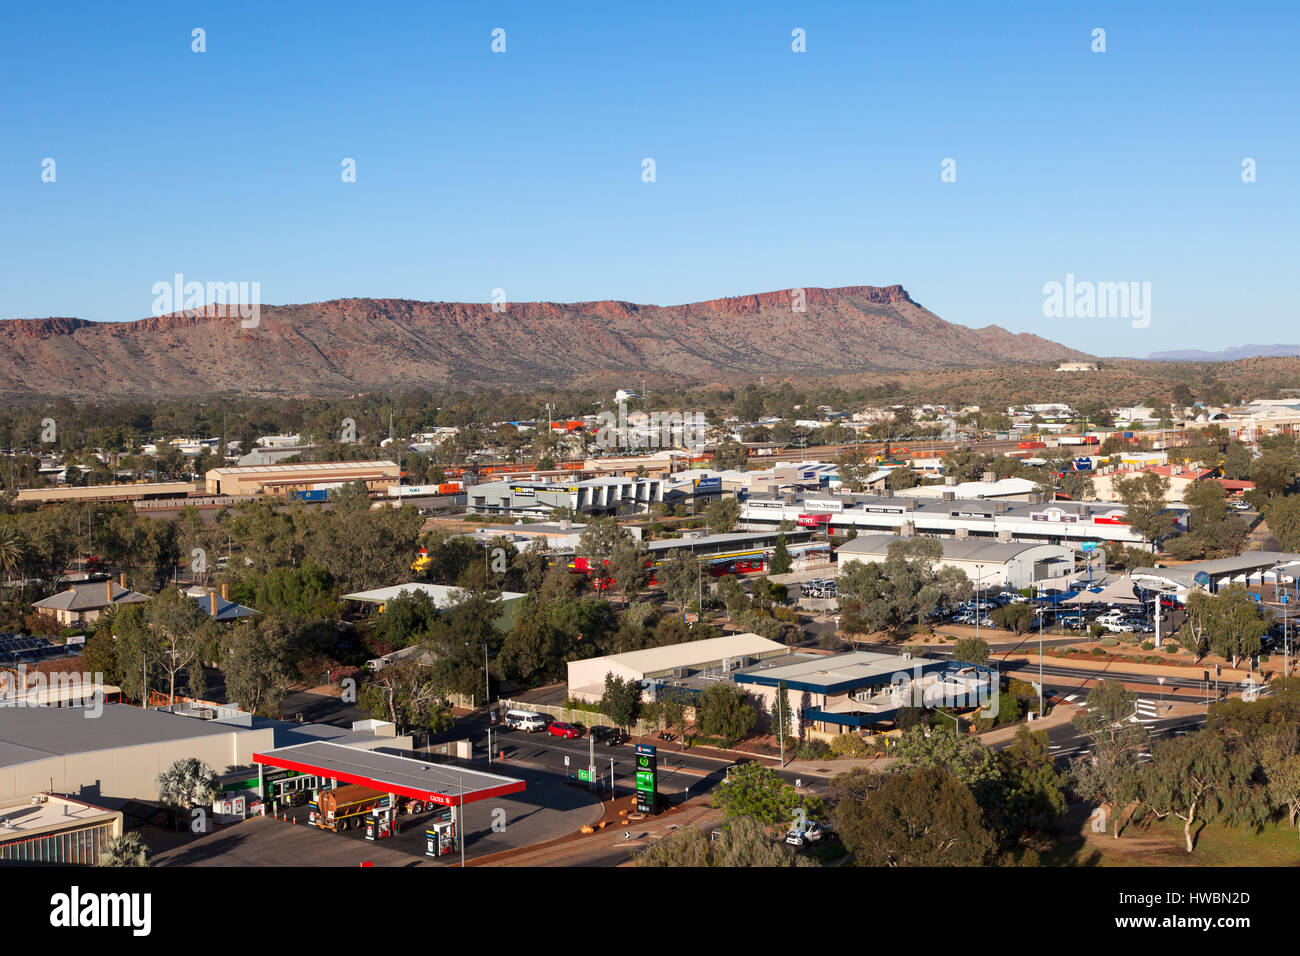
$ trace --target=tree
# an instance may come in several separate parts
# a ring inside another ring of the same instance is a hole
[[[1056,770],[1047,732],[1031,732],[1027,726],[1020,726],[1011,745],[997,752],[997,760],[1001,774],[1003,791],[997,814],[999,830],[1013,832],[1033,824],[1042,825],[1064,813],[1066,808],[1065,775]]]
[[[10,582],[23,566],[25,553],[22,535],[15,526],[7,522],[0,524],[0,573],[6,582]]]
[[[781,681],[777,685],[771,713],[772,731],[783,739],[787,747],[792,745],[794,741],[792,718],[792,712],[789,701],[788,690],[785,682]]]
[[[81,651],[81,664],[85,672],[92,675],[102,674],[105,684],[121,686],[122,677],[115,643],[110,627],[100,625],[86,641]]]
[[[969,790],[949,771],[935,767],[919,767],[886,774],[877,789],[868,791],[862,799],[840,798],[835,807],[835,822],[845,846],[852,853],[858,866],[980,866],[989,861],[996,847],[994,837],[985,826],[979,806]]]
[[[726,747],[730,747],[749,734],[757,723],[757,714],[752,700],[741,686],[728,683],[720,683],[709,686],[701,695],[697,704],[697,723],[703,735],[721,738]]]
[[[201,661],[217,657],[212,651],[212,644],[217,633],[213,621],[200,607],[197,602],[174,587],[164,591],[149,602],[144,613],[145,623],[159,649],[156,664],[167,680],[169,704],[174,707],[178,675],[185,674],[188,691],[200,695],[206,688]]]
[[[303,615],[336,616],[338,603],[336,597],[335,582],[329,571],[311,559],[306,559],[297,567],[275,568],[256,581],[254,599],[256,606],[263,609],[274,608]]]
[[[1263,517],[1269,531],[1285,551],[1300,551],[1300,495],[1287,495],[1274,499],[1264,510]],[[0,567],[2,567],[3,551],[0,549]]]
[[[793,565],[784,534],[778,534],[772,557],[769,564],[769,569],[772,574],[787,574]]]
[[[1000,770],[992,751],[976,738],[948,733],[931,733],[927,736],[922,727],[911,727],[899,738],[893,752],[896,766],[900,768],[941,768],[954,775],[959,782],[970,790],[981,804],[991,803],[1000,783]]]
[[[662,709],[662,715],[665,727],[678,727],[684,739],[686,730],[685,713],[688,704],[682,692],[675,688],[670,687],[660,691],[659,699]]]
[[[278,718],[281,712],[281,704],[289,683],[288,656],[293,632],[284,620],[276,616],[269,616],[255,622],[243,621],[229,633],[221,660],[221,667],[226,686],[227,700],[239,703],[244,710],[263,717]]]
[[[1250,778],[1255,766],[1224,737],[1207,728],[1182,737],[1160,741],[1153,748],[1151,761],[1143,767],[1139,778],[1142,804],[1160,819],[1171,815],[1183,821],[1186,852],[1194,852],[1193,827],[1198,822],[1212,822],[1225,812],[1249,811]]]
[[[989,645],[981,638],[967,637],[957,641],[953,650],[953,660],[965,663],[984,665],[988,662],[990,655]]]
[[[655,570],[655,577],[669,599],[677,603],[683,608],[687,607],[696,596],[701,586],[700,578],[701,572],[697,559],[691,554],[679,550]]]
[[[718,534],[729,532],[734,530],[740,514],[740,503],[733,497],[723,497],[715,500],[706,507],[705,514],[706,523],[711,533]]]
[[[794,787],[778,776],[774,770],[757,762],[736,765],[714,792],[714,803],[730,817],[748,817],[770,826],[791,826],[801,815],[815,820],[825,810],[818,798],[799,794]]]
[[[638,853],[635,859],[637,867],[723,867],[731,869],[759,867],[808,867],[817,865],[815,861],[807,857],[787,852],[781,844],[771,836],[760,822],[748,817],[740,816],[729,820],[719,827],[717,839],[712,839],[696,826],[684,826]]]
[[[1141,534],[1144,540],[1154,543],[1171,532],[1174,526],[1174,516],[1166,510],[1166,498],[1169,488],[1169,480],[1152,472],[1143,472],[1127,477],[1121,477],[1114,480],[1112,486],[1115,492],[1126,507],[1126,520],[1131,528]]]
[[[952,603],[970,597],[971,583],[961,569],[945,567],[936,571],[933,566],[942,558],[943,546],[936,538],[922,536],[894,541],[889,545],[884,562],[848,561],[841,569],[838,579],[838,596],[845,629],[869,632],[902,626],[927,615],[944,602]]]
[[[989,614],[995,625],[1012,631],[1017,635],[1024,634],[1038,619],[1034,606],[1026,602],[1014,602],[994,608]]]
[[[358,705],[374,719],[390,721],[401,728],[414,727],[434,734],[454,726],[454,720],[446,701],[446,696],[432,669],[415,658],[389,664],[371,675],[358,692]]]
[[[648,549],[644,543],[629,537],[615,545],[608,559],[607,571],[615,586],[621,594],[625,605],[629,602],[631,595],[641,591],[648,583],[650,577]]]
[[[865,479],[878,469],[875,457],[858,448],[844,450],[837,461],[837,470],[842,482],[851,492],[858,493],[868,490]]]
[[[126,833],[109,839],[99,857],[98,865],[102,867],[148,867],[149,850],[139,833]]]
[[[1266,781],[1268,795],[1273,805],[1286,811],[1289,826],[1300,824],[1300,729],[1293,723],[1278,727],[1265,737],[1259,750],[1261,767]]]
[[[734,469],[743,470],[747,467],[748,459],[748,453],[744,446],[737,442],[729,439],[718,443],[714,450],[711,463],[713,468],[717,470],[729,470]]]
[[[608,672],[605,677],[605,688],[600,703],[601,712],[620,728],[628,728],[635,724],[640,710],[642,689],[639,680],[622,678]]]
[[[1231,660],[1234,667],[1240,657],[1255,655],[1260,651],[1262,637],[1269,631],[1269,621],[1264,618],[1259,604],[1251,599],[1244,586],[1234,585],[1213,594],[1194,589],[1187,601],[1188,624],[1181,642],[1199,656],[1209,651]]]
[[[440,610],[428,592],[421,590],[409,591],[403,590],[385,602],[373,625],[374,645],[373,650],[382,655],[430,639],[440,616]]]
[[[1135,799],[1138,792],[1137,761],[1150,739],[1146,727],[1130,720],[1136,711],[1137,694],[1126,689],[1121,681],[1102,680],[1090,690],[1084,709],[1074,716],[1072,726],[1092,741],[1093,753],[1076,759],[1071,768],[1071,778],[1076,792],[1082,797],[1111,805],[1114,818],[1114,835],[1117,840],[1121,830],[1121,809]]]
[[[217,792],[218,781],[215,772],[204,761],[191,757],[177,760],[169,768],[158,775],[157,782],[161,803],[188,811],[200,806],[210,805]]]
[[[607,576],[604,570],[607,563],[613,556],[618,545],[631,537],[630,533],[612,517],[603,517],[590,520],[580,534],[577,549],[578,554],[588,558],[593,574]]]

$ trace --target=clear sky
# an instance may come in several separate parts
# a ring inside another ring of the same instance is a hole
[[[510,301],[618,299],[663,305],[788,287],[903,284],[915,300],[949,321],[1037,333],[1096,354],[1144,356],[1154,350],[1300,341],[1299,3],[762,3],[262,3],[11,3],[0,31],[0,316],[135,320],[151,314],[156,281],[258,282],[265,305],[361,296],[485,302],[501,287]],[[1121,318],[1045,318],[1043,286],[1073,273],[1077,281],[1151,283],[1149,327]],[[192,29],[206,30],[206,53],[192,52]],[[1256,182],[1241,181],[1244,158],[1256,160]],[[505,29],[505,53],[491,51],[493,29]],[[355,159],[356,182],[342,182],[342,162]],[[806,31],[806,53],[792,51],[794,29]],[[1105,53],[1093,52],[1093,29],[1105,29]],[[655,160],[655,182],[642,181],[643,158]],[[42,182],[44,159],[54,159],[55,182]],[[941,181],[947,158],[955,159],[956,181]]]

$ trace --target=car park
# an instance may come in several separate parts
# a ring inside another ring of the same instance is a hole
[[[549,735],[566,739],[574,739],[581,736],[581,730],[575,725],[571,723],[555,721],[551,723],[548,728]]]

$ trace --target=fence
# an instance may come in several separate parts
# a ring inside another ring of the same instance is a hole
[[[510,700],[501,700],[499,706],[502,717],[507,710],[521,710],[537,712],[551,717],[558,722],[576,723],[588,726],[601,723],[611,724],[615,723],[607,716],[598,712],[552,705],[546,705]],[[630,730],[633,735],[651,734],[657,731],[658,727],[645,720],[638,720]]]

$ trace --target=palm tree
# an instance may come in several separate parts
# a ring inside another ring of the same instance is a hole
[[[148,851],[139,834],[131,833],[111,838],[100,855],[98,865],[104,867],[148,867]]]
[[[213,770],[199,759],[190,757],[177,760],[165,771],[159,774],[157,780],[161,802],[188,810],[211,803],[216,794],[217,778]]]
[[[12,579],[13,574],[23,566],[24,554],[24,544],[22,536],[12,524],[2,524],[0,528],[0,571],[7,581]]]

